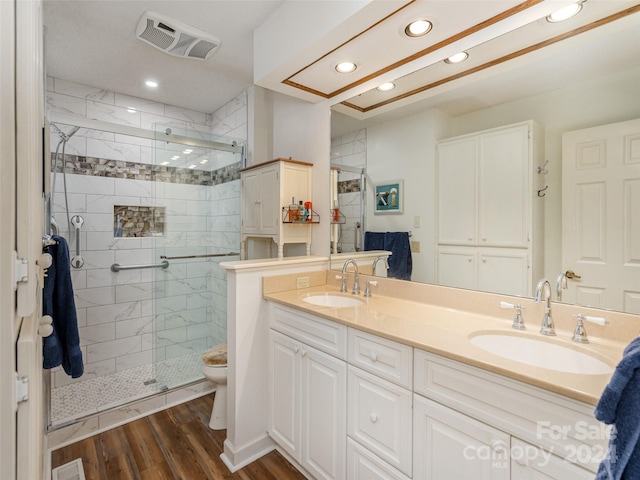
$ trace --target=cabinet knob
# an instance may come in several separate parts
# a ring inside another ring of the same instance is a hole
[[[376,413],[370,413],[370,420],[372,423],[376,423],[378,419],[378,417]]]
[[[256,200],[255,203],[256,205],[260,205],[262,203],[261,200]]]
[[[293,349],[294,353],[298,353],[299,352],[299,348],[296,346],[294,346]]]
[[[374,362],[376,362],[378,358],[376,353],[375,352],[371,352],[369,356],[370,356],[370,359]]]
[[[486,241],[485,242],[488,240],[486,239],[488,238],[484,237],[483,236],[482,241]]]
[[[303,349],[301,352],[301,354],[304,358],[305,357],[307,352],[305,352],[307,351]]]
[[[468,237],[468,241],[473,241],[473,237]]]

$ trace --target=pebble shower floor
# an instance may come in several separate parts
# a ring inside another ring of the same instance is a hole
[[[143,365],[111,374],[79,381],[64,386],[53,388],[51,392],[51,425],[54,427],[73,422],[85,416],[95,414],[159,392],[163,386],[173,387],[203,378],[201,353],[194,353],[152,364]]]

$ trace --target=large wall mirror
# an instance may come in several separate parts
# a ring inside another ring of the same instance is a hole
[[[544,221],[544,243],[543,274],[553,285],[559,273],[569,269],[563,259],[563,222],[571,212],[563,211],[562,142],[566,132],[640,119],[640,12],[634,11],[604,25],[585,31],[495,66],[445,82],[412,96],[386,104],[382,96],[386,92],[372,92],[379,108],[353,108],[364,102],[365,93],[349,102],[335,105],[332,112],[332,165],[339,174],[333,174],[332,194],[345,217],[339,227],[332,228],[332,253],[348,254],[363,249],[363,231],[399,231],[411,233],[413,266],[412,281],[438,284],[436,214],[436,144],[439,140],[534,119],[541,128],[544,167],[540,174],[544,190],[531,201],[543,201]],[[631,285],[626,287],[626,303],[603,301],[595,306],[640,314],[640,208],[627,210],[612,213],[622,220],[610,223],[618,226],[625,222],[627,231],[613,236],[631,253],[625,265],[631,273]],[[373,208],[375,186],[397,180],[403,181],[403,208],[401,214],[377,215]],[[637,195],[627,205],[640,203],[640,138],[626,142],[632,157],[638,161],[631,195]],[[565,301],[586,304],[567,294]],[[635,246],[623,245],[625,241],[637,242]],[[570,285],[586,279],[572,279]]]

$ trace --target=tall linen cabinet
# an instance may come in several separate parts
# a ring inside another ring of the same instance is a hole
[[[442,140],[437,143],[437,268],[438,284],[511,295],[532,296],[535,281],[543,276],[544,214],[544,166],[541,160],[543,148],[541,129],[533,120]]]
[[[241,259],[247,259],[247,243],[248,239],[269,240],[269,250],[274,242],[277,246],[277,257],[284,257],[284,245],[290,243],[301,243],[306,245],[306,254],[310,255],[312,224],[315,222],[291,221],[284,210],[290,205],[293,197],[302,202],[312,201],[312,168],[313,164],[292,159],[279,158],[274,160],[247,167],[241,170],[242,193],[241,198],[242,207],[241,242]]]

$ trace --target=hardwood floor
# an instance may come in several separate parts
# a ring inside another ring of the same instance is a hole
[[[306,478],[276,451],[272,452],[234,473],[230,472],[219,457],[222,452],[226,431],[212,431],[208,426],[214,393],[157,413],[75,443],[52,452],[52,468],[82,457],[86,480],[122,480],[135,479],[172,480],[176,479],[191,480],[205,479],[260,480],[302,480]]]

